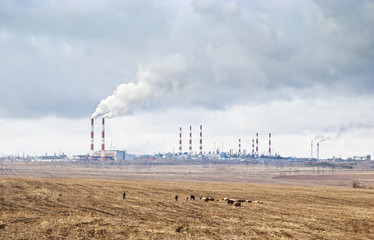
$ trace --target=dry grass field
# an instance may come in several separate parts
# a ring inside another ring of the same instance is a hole
[[[295,186],[245,183],[241,182],[179,181],[102,179],[64,178],[3,177],[0,180],[0,239],[7,239],[374,239],[374,189],[355,189],[351,187]],[[240,199],[261,200],[264,204],[252,203],[245,203],[240,207],[235,208],[223,201],[205,202],[198,200],[185,201],[184,197],[191,194],[197,197],[206,196],[221,199],[225,197]],[[127,195],[126,199],[122,200],[122,193],[125,189]],[[175,202],[174,195],[179,195],[179,200]]]

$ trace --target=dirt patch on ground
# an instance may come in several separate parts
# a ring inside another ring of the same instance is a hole
[[[351,188],[296,186],[223,182],[194,181],[121,180],[45,178],[0,178],[0,239],[7,239],[279,239],[374,239],[374,191],[367,189],[355,189]],[[236,208],[221,200],[223,197],[251,200]],[[203,196],[215,198],[215,201],[204,202],[198,199]],[[183,200],[192,194],[196,196],[197,200]],[[121,197],[124,190],[127,194],[125,200]],[[175,195],[179,195],[179,200],[175,201]],[[255,203],[259,199],[263,204]]]

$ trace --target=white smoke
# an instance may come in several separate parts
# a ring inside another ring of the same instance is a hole
[[[132,82],[120,84],[113,93],[113,94],[102,100],[101,101],[92,115],[92,118],[96,118],[101,117],[106,118],[110,118],[130,113],[135,110],[141,108],[145,108],[153,104],[157,104],[157,102],[168,101],[167,96],[171,96],[176,95],[185,88],[191,84],[185,76],[186,62],[185,58],[180,55],[173,55],[152,64],[152,67],[147,68],[141,65],[139,66],[136,78],[137,78],[137,83]]]
[[[318,142],[332,141],[340,138],[346,134],[347,132],[352,131],[358,129],[369,129],[374,128],[374,126],[373,124],[358,122],[353,122],[343,125],[341,125],[337,131],[336,134],[328,136],[321,134],[316,135],[313,140],[318,140]]]
[[[158,107],[167,107],[174,106],[193,107],[197,106],[212,109],[223,109],[229,105],[238,103],[245,104],[249,101],[255,99],[256,89],[263,87],[263,83],[266,83],[266,78],[259,68],[252,61],[249,57],[241,58],[240,63],[233,62],[232,58],[228,58],[225,56],[240,56],[236,49],[228,51],[213,51],[208,47],[205,53],[197,54],[177,54],[171,55],[161,58],[152,59],[148,62],[139,66],[136,76],[136,81],[120,84],[111,95],[101,101],[92,115],[92,118],[104,117],[105,118],[111,118],[120,115],[130,114],[135,111],[140,110],[154,109]]]

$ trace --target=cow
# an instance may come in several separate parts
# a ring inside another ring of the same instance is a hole
[[[194,195],[190,195],[190,199],[193,200],[195,200],[195,196]]]
[[[185,199],[185,201],[188,201],[188,196],[186,196]]]
[[[240,207],[241,206],[241,202],[237,202],[232,206],[235,207]]]
[[[127,198],[126,197],[126,192],[124,191],[122,195],[123,195],[123,199]]]
[[[234,200],[230,199],[227,199],[227,203],[233,205],[234,204]]]
[[[175,198],[176,201],[178,201],[178,195],[176,195]]]
[[[246,200],[238,199],[240,200],[236,200],[236,202],[242,203],[240,202],[246,202]]]
[[[207,198],[208,197],[200,197],[200,200],[205,201]]]

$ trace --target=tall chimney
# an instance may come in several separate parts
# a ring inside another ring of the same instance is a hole
[[[319,160],[319,142],[317,142],[317,160]]]
[[[94,155],[94,120],[92,117],[91,122],[91,133],[90,146],[91,154],[90,158],[92,161],[92,159]]]
[[[102,118],[102,137],[101,152],[101,160],[104,161],[105,155],[105,151],[104,153],[105,149],[105,120],[106,119]]]
[[[254,139],[252,139],[252,156],[254,156]]]
[[[203,154],[202,149],[202,125],[200,125],[200,155],[202,155]]]
[[[258,157],[259,156],[258,147],[258,133],[256,133],[256,156]]]
[[[238,155],[241,155],[241,139],[239,139],[239,148]]]
[[[271,157],[271,133],[269,133],[269,157]]]
[[[192,126],[190,126],[190,134],[189,147],[190,155],[193,155],[192,148]]]
[[[183,154],[182,149],[182,127],[180,127],[180,132],[179,137],[180,135],[179,144],[179,152],[181,156]]]
[[[313,139],[311,142],[311,159],[313,159]]]

